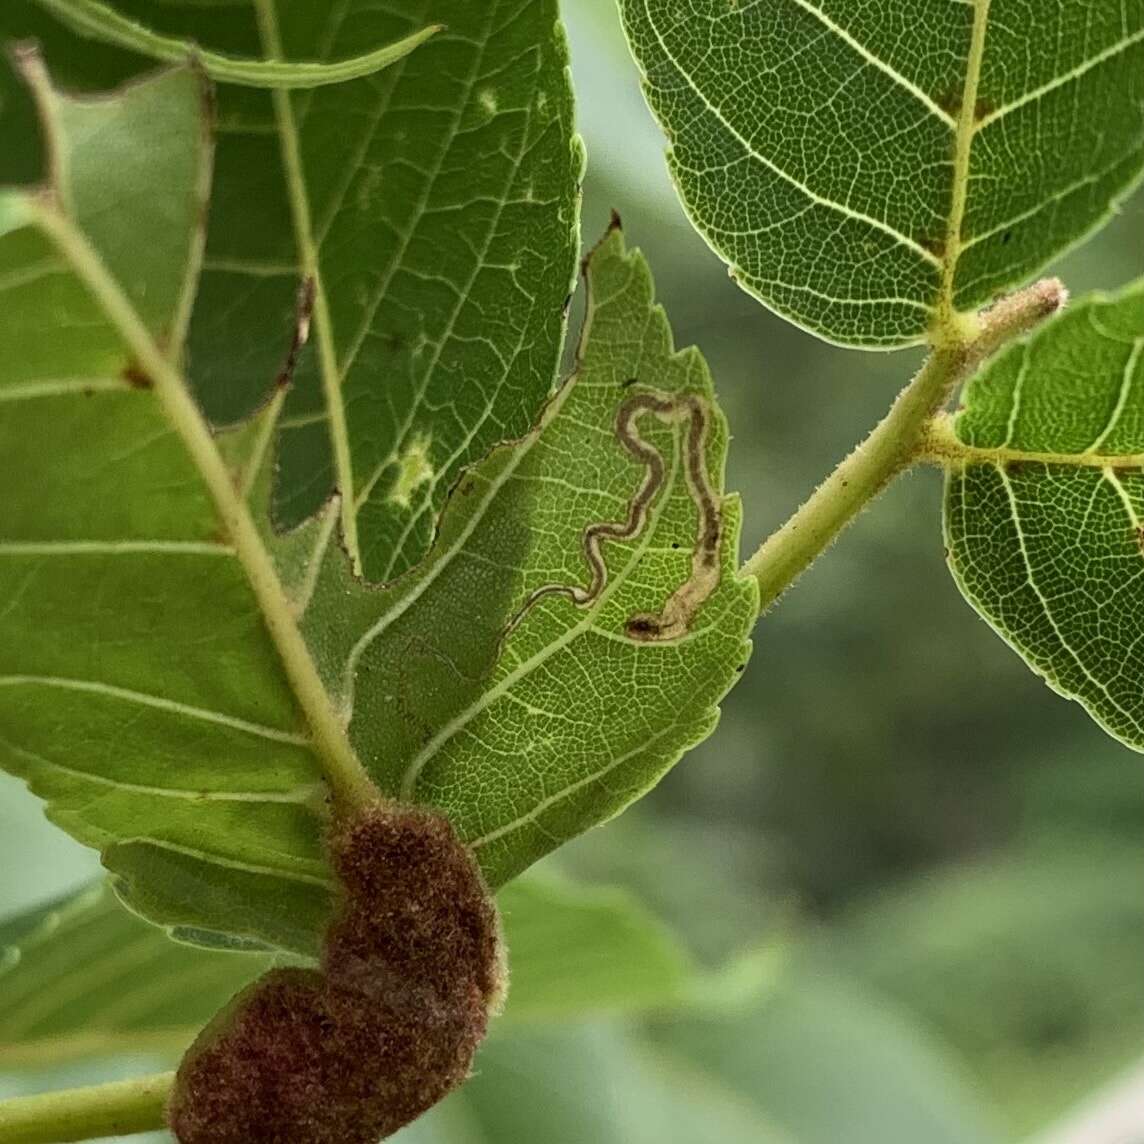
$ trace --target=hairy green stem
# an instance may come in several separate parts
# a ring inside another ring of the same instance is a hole
[[[760,587],[760,613],[764,612],[834,540],[846,526],[911,460],[930,417],[943,405],[953,387],[962,379],[971,356],[967,347],[937,349],[910,384],[901,393],[885,418],[778,531],[771,535],[741,569],[741,574],[755,577]]]
[[[939,413],[952,391],[987,358],[1007,344],[1025,334],[1064,305],[1069,294],[1060,281],[1052,277],[1015,292],[977,315],[958,315],[953,326],[964,334],[960,342],[951,336],[938,346],[912,382],[903,390],[885,418],[778,531],[771,535],[741,569],[741,574],[755,577],[760,587],[760,613],[766,610],[834,540],[850,521],[904,469],[918,462],[947,463],[956,440]]]
[[[1032,325],[1045,311],[1040,301],[1028,307],[1017,301],[991,329],[979,315],[960,313],[955,304],[956,269],[962,249],[962,229],[967,203],[971,148],[976,126],[976,107],[991,0],[972,0],[973,24],[966,74],[957,118],[952,159],[952,193],[934,323],[928,335],[934,353],[868,437],[834,471],[807,502],[745,562],[741,574],[753,576],[760,586],[760,615],[829,546],[851,520],[902,470],[911,464],[929,419],[940,410],[955,386],[996,346]]]
[[[172,1071],[91,1087],[58,1091],[0,1101],[0,1144],[60,1144],[99,1137],[130,1134],[161,1129],[165,1126],[165,1107],[175,1076]]]

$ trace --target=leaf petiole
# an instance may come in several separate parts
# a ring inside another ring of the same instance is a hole
[[[52,1144],[163,1129],[166,1103],[175,1076],[174,1072],[165,1072],[107,1084],[52,1092],[0,1101],[0,1144]]]

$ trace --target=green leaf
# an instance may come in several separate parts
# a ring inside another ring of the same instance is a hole
[[[364,590],[353,579],[335,534],[336,505],[291,538],[292,550],[278,553],[280,569],[333,704],[348,715],[350,740],[384,794],[441,807],[473,849],[491,885],[500,886],[555,846],[624,809],[715,727],[717,703],[746,663],[756,598],[753,582],[735,579],[740,505],[721,488],[727,436],[704,363],[694,349],[675,354],[644,263],[615,230],[588,260],[588,318],[579,369],[549,406],[541,426],[517,444],[495,451],[462,480],[442,519],[437,543],[426,561],[388,590]],[[198,856],[128,838],[104,856],[134,906],[165,925],[194,928],[205,915],[224,916],[243,897],[269,905],[284,889],[263,870],[215,866]],[[275,944],[308,952],[325,906],[326,887],[301,884],[313,871],[299,867],[285,904],[258,923]],[[585,533],[592,526],[625,522],[661,457],[664,482],[631,540],[601,542],[605,574],[597,593],[578,606],[563,594],[592,584]],[[639,462],[616,436],[617,415],[636,396],[670,402],[687,394],[665,423],[646,413],[634,425],[653,451]],[[669,639],[650,639],[631,624],[692,592],[697,609]],[[698,429],[707,432],[702,450],[689,450]],[[694,398],[696,416],[679,416]],[[246,835],[257,829],[248,807]]]
[[[294,365],[294,387],[281,423],[275,515],[281,527],[296,525],[320,508],[336,485],[343,492],[345,541],[370,580],[391,580],[425,554],[447,492],[463,470],[500,442],[521,437],[532,426],[556,378],[578,251],[578,207],[584,155],[573,130],[572,97],[556,0],[433,1],[428,7],[354,0],[344,6],[247,0],[221,9],[183,0],[162,4],[121,0],[114,9],[161,35],[223,54],[255,59],[344,59],[417,33],[430,21],[447,28],[396,65],[368,78],[290,95],[224,85],[219,88],[219,144],[206,259],[189,335],[188,368],[199,400],[214,423],[232,425],[259,407],[285,370],[299,282],[310,275],[318,285],[311,340]],[[51,68],[70,85],[103,89],[148,63],[67,33],[24,0],[9,0],[0,14],[0,38],[41,39]]]
[[[1144,597],[1144,474],[1144,284],[1138,284],[1116,297],[1094,297],[1078,304],[1031,339],[1005,352],[966,388],[964,409],[935,448],[949,464],[945,505],[945,527],[951,571],[966,598],[1055,690],[1080,702],[1107,731],[1134,749],[1144,750],[1144,653],[1139,636]]]
[[[146,1050],[176,1056],[233,994],[274,963],[265,956],[204,950],[170,940],[164,932],[123,909],[105,883],[0,924],[0,1070],[37,1068],[77,1059],[91,1059]],[[513,967],[508,1007],[494,1028],[499,1032],[523,1024],[671,1006],[680,999],[693,973],[685,954],[668,932],[629,896],[617,891],[592,889],[545,877],[528,876],[508,887],[498,896]]]
[[[318,277],[313,361],[303,361],[284,414],[274,512],[283,525],[295,524],[322,503],[335,485],[342,493],[343,541],[368,580],[391,581],[427,553],[447,494],[463,470],[500,442],[521,437],[531,428],[556,379],[578,250],[578,202],[584,155],[575,136],[565,43],[555,2],[437,0],[428,13],[448,29],[363,93],[351,84],[278,104],[278,131],[297,135],[298,170],[287,169],[303,270]],[[360,121],[356,139],[344,140],[341,125]],[[245,212],[234,212],[224,235],[246,222]]]
[[[376,591],[356,581],[336,537],[337,503],[284,538],[270,532],[267,505],[274,464],[269,446],[282,395],[252,424],[214,442],[176,372],[197,260],[206,155],[196,80],[179,72],[97,101],[60,97],[39,83],[59,161],[55,199],[25,196],[34,226],[6,235],[0,253],[8,294],[0,331],[19,352],[5,362],[1,447],[17,482],[0,513],[0,702],[6,704],[2,761],[49,801],[51,816],[81,840],[98,847],[132,908],[193,940],[313,953],[329,910],[330,881],[323,850],[323,776],[338,799],[364,797],[370,778],[384,794],[443,808],[497,887],[563,841],[621,811],[715,726],[716,704],[744,665],[756,607],[753,583],[735,580],[739,508],[721,487],[727,435],[698,353],[675,354],[644,263],[613,233],[591,259],[589,325],[578,373],[549,404],[540,428],[492,454],[465,477],[443,517],[433,555],[391,588]],[[162,103],[177,88],[182,129]]]
[[[216,81],[250,86],[287,89],[310,88],[368,76],[396,62],[441,29],[433,26],[355,58],[330,64],[310,62],[289,62],[270,59],[248,60],[200,49],[195,43],[157,34],[97,0],[35,0],[80,36],[93,37],[164,62],[185,63],[192,60]]]
[[[20,56],[49,132],[52,187],[61,210],[83,220],[91,240],[100,250],[109,272],[118,280],[139,321],[156,341],[180,343],[193,292],[201,251],[202,217],[209,188],[211,159],[205,114],[206,91],[189,69],[171,70],[141,85],[124,88],[113,101],[77,100],[58,95],[48,84],[39,58],[26,52]],[[18,341],[4,343],[18,351],[5,355],[3,384],[27,381],[50,355],[54,364],[72,365],[84,352],[110,375],[130,364],[121,343],[112,352],[86,347],[86,332],[68,329],[69,308],[44,314],[38,322],[6,319]],[[16,305],[33,295],[28,287],[39,282],[44,297],[52,298],[54,266],[44,256],[34,259],[41,244],[15,232],[36,223],[35,203],[28,194],[4,192],[6,293]],[[69,348],[63,349],[44,333],[55,317]],[[70,306],[91,307],[93,302],[68,299]]]
[[[705,365],[695,349],[674,353],[666,318],[653,303],[651,277],[640,255],[626,253],[621,234],[615,229],[588,260],[588,310],[578,369],[546,409],[542,425],[518,444],[495,452],[459,484],[430,557],[371,609],[368,625],[339,605],[318,612],[329,643],[340,623],[357,680],[352,736],[384,792],[443,807],[475,850],[489,880],[498,885],[559,843],[618,812],[645,791],[687,750],[715,728],[717,703],[745,664],[756,599],[753,582],[736,580],[739,501],[723,494],[726,431]],[[652,638],[640,616],[676,610],[677,629]],[[318,592],[340,602],[345,596],[333,576],[319,579]],[[646,444],[639,460],[619,436],[634,430]],[[627,539],[600,539],[627,523],[637,524]],[[664,402],[664,419],[631,403]],[[653,494],[644,520],[636,505],[642,493]],[[662,464],[662,488],[650,483]],[[594,578],[593,552],[603,560]]]
[[[621,0],[629,41],[644,75],[647,99],[671,139],[670,166],[691,219],[745,289],[791,320],[832,341],[877,349],[921,342],[932,328],[941,337],[957,311],[970,311],[1028,276],[1104,221],[1144,168],[1144,5],[1138,0],[1092,0],[1079,18],[1074,0],[895,0],[857,5],[840,0],[776,0],[767,4],[733,0]]]
[[[233,549],[221,540],[215,508],[119,331],[43,230],[27,225],[0,238],[0,339],[9,350],[0,362],[0,449],[9,473],[8,494],[0,505],[0,762],[49,800],[51,817],[83,842],[104,849],[125,835],[185,856],[201,854],[274,885],[279,877],[304,892],[275,903],[289,944],[309,941],[324,917],[326,870],[312,798],[318,798],[321,773],[279,659]],[[209,157],[202,120],[203,94],[196,76],[183,69],[126,89],[113,99],[81,100],[59,97],[41,80],[37,85],[57,154],[58,199],[69,206],[107,274],[116,273],[130,317],[177,353],[194,283]],[[229,898],[217,906],[204,889],[195,921],[243,932]],[[40,218],[37,198],[22,198],[28,219]],[[264,903],[253,896],[246,908],[257,915]],[[307,907],[304,891],[323,897]]]
[[[39,1068],[67,1061],[149,1050],[176,1057],[229,998],[269,966],[269,958],[230,953],[214,953],[171,941],[162,931],[125,911],[105,885],[98,884],[65,899],[0,925],[0,1070]]]

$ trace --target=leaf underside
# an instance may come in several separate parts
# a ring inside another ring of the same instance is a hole
[[[614,232],[590,259],[589,322],[578,371],[546,409],[541,425],[471,468],[447,507],[430,557],[387,589],[356,581],[338,539],[337,502],[285,537],[269,526],[276,400],[254,421],[217,440],[257,519],[308,651],[358,755],[384,794],[441,807],[474,849],[490,883],[498,887],[561,842],[622,810],[714,727],[717,703],[744,665],[755,608],[753,585],[735,580],[739,506],[721,487],[727,435],[702,361],[694,351],[675,354],[645,266]],[[259,610],[198,477],[97,297],[19,211],[36,198],[7,191],[0,209],[13,228],[0,239],[0,334],[19,351],[0,364],[0,444],[15,476],[0,515],[0,760],[47,800],[53,819],[102,852],[120,893],[141,913],[199,942],[311,952],[330,910],[320,765]],[[177,70],[95,101],[50,94],[49,134],[68,161],[56,165],[59,208],[174,359],[193,290],[208,158],[198,80]],[[131,150],[141,122],[166,150]],[[661,614],[668,626],[649,634],[647,617]]]
[[[832,342],[889,349],[923,340],[938,314],[946,278],[950,306],[968,312],[1027,277],[1105,220],[1144,168],[1144,0],[895,0],[879,4],[818,0],[621,0],[629,41],[644,74],[647,98],[671,141],[670,166],[690,217],[743,287],[783,315]],[[974,99],[959,139],[959,120],[967,92]],[[974,51],[974,20],[983,21],[982,52]],[[958,182],[966,189],[963,218],[954,193]]]
[[[331,330],[317,326],[283,414],[274,513],[282,525],[297,524],[337,487],[352,500],[362,571],[371,581],[390,581],[426,555],[447,494],[461,472],[499,442],[519,438],[531,428],[557,377],[579,246],[579,189],[584,157],[574,130],[568,58],[555,0],[435,0],[424,16],[447,26],[444,32],[374,80],[321,89],[292,99],[318,269],[330,303]],[[358,2],[357,22],[379,21],[375,35],[397,35],[410,27],[410,4]],[[350,471],[337,467],[330,443],[343,418]],[[319,338],[326,341],[335,376],[321,383]],[[248,205],[218,237],[222,242],[247,221]],[[285,37],[306,43],[310,30],[283,28]],[[341,393],[339,416],[328,407],[331,387]]]
[[[1144,282],[1114,297],[1097,297],[1080,302],[1035,337],[1010,349],[968,386],[955,431],[963,444],[989,452],[980,463],[957,463],[946,476],[945,525],[950,566],[965,597],[1055,690],[1080,702],[1109,733],[1136,750],[1144,750],[1144,652],[1140,632],[1144,594]]]
[[[330,321],[317,317],[292,371],[294,384],[277,432],[274,516],[280,527],[296,526],[322,507],[336,487],[351,500],[362,570],[370,581],[390,581],[425,555],[447,493],[462,471],[499,442],[520,437],[532,426],[556,379],[578,252],[579,187],[585,158],[574,129],[568,58],[555,0],[435,0],[415,7],[400,0],[350,0],[340,6],[283,0],[241,0],[222,9],[188,0],[117,0],[113,8],[158,33],[247,60],[274,55],[257,8],[272,12],[284,60],[342,61],[439,23],[446,29],[393,65],[361,79],[290,94],[277,112],[271,93],[225,84],[218,86],[217,149],[207,248],[188,337],[187,367],[197,398],[214,424],[231,426],[263,404],[287,364],[299,282],[315,272]],[[74,35],[29,0],[8,0],[0,14],[0,40],[38,40],[53,73],[67,86],[99,91],[154,67],[151,60]],[[0,62],[0,127],[22,153],[35,151],[32,118]],[[0,176],[27,177],[16,155],[0,157]],[[296,148],[299,169],[291,176],[282,154]],[[334,438],[344,439],[346,464],[336,462]],[[340,393],[332,414],[327,394]]]
[[[54,246],[30,225],[0,238],[1,341],[13,350],[0,363],[0,450],[10,475],[0,523],[0,760],[48,800],[52,818],[82,841],[105,850],[126,835],[192,860],[201,856],[325,884],[325,867],[312,800],[319,795],[320,771],[261,615],[199,478],[114,327]],[[177,70],[127,89],[116,98],[88,101],[52,97],[51,131],[62,153],[60,195],[159,341],[173,337],[191,291],[209,158],[198,79]],[[300,935],[319,919],[297,914]]]

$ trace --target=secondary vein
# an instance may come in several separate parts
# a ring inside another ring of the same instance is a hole
[[[360,550],[354,501],[353,467],[346,415],[341,389],[341,375],[335,353],[332,322],[314,235],[308,192],[299,148],[297,128],[289,91],[277,89],[272,94],[303,279],[313,280],[314,286],[313,318],[317,356],[325,401],[329,417],[330,438],[334,456],[337,486],[341,495],[341,519],[344,544],[357,574],[361,571]],[[272,59],[282,59],[282,45],[272,0],[256,0],[255,6],[267,56]]]
[[[956,128],[957,121],[928,94],[919,86],[874,53],[843,27],[830,18],[823,10],[806,0],[791,0],[849,46],[869,64],[887,76],[898,86],[909,93],[934,116],[951,128]]]

